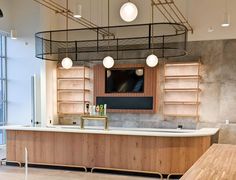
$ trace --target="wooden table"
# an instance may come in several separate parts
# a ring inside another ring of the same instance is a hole
[[[181,179],[182,180],[236,180],[236,145],[218,144],[213,144],[189,170],[185,173]]]
[[[80,125],[82,130],[83,128],[84,130],[84,121],[87,120],[100,120],[104,121],[104,129],[107,130],[108,128],[108,117],[106,116],[98,116],[88,115],[85,115],[81,116],[81,125]]]

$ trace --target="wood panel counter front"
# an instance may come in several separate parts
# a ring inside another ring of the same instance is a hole
[[[79,133],[72,132],[40,131],[37,130],[33,131],[32,128],[28,130],[7,130],[7,161],[15,161],[24,163],[24,148],[27,147],[29,153],[28,157],[31,164],[38,164],[72,166],[83,166],[91,168],[96,167],[136,171],[159,172],[163,174],[180,173],[185,173],[194,163],[212,144],[212,137],[215,133],[210,135],[187,137],[169,137],[150,135],[143,136],[139,135],[109,134],[109,131],[100,134],[98,133],[87,133],[81,129]]]

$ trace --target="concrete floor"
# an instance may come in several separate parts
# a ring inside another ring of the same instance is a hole
[[[88,173],[72,171],[53,170],[34,168],[30,168],[29,171],[28,180],[157,180],[157,178],[149,178],[132,176],[116,175],[107,174],[93,173]],[[24,168],[0,166],[0,179],[3,180],[25,180],[24,172]]]

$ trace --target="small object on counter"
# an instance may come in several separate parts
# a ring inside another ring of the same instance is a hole
[[[89,103],[86,103],[86,110],[87,112],[85,113],[89,114],[89,107],[90,107]]]
[[[96,108],[94,104],[92,107],[92,115],[95,115],[96,113]]]
[[[104,116],[106,116],[107,104],[104,104],[104,114],[103,112]]]
[[[100,114],[99,112],[100,116],[102,116],[104,115],[104,109],[103,105],[100,105],[99,110]]]
[[[92,105],[90,105],[89,110],[89,115],[93,115],[92,111],[93,109]]]
[[[99,115],[99,109],[100,111],[99,106],[100,105],[97,105],[96,108],[96,115]]]

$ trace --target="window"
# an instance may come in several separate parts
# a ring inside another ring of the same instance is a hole
[[[6,60],[6,36],[0,34],[0,126],[4,126],[6,123],[7,101],[7,80],[6,65],[7,67]],[[5,144],[5,132],[2,130],[0,130],[0,144]]]

